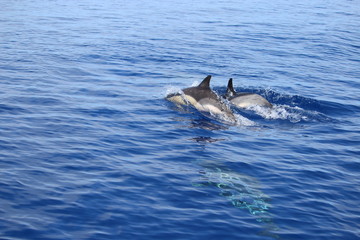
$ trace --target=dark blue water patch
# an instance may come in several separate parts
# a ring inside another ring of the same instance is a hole
[[[6,101],[12,102],[23,105],[31,105],[46,106],[50,106],[63,105],[66,103],[58,98],[52,97],[31,97],[17,96],[15,97],[9,97]]]
[[[75,92],[70,94],[78,95],[91,96],[98,97],[115,98],[119,97],[119,94],[112,90],[98,90],[92,89],[83,88],[79,89]]]
[[[190,140],[200,143],[204,143],[204,144],[217,142],[220,141],[225,141],[225,139],[217,138],[219,139],[215,138],[202,136],[198,136],[200,137],[195,137],[188,140]]]
[[[0,65],[0,70],[1,68],[3,72],[4,71],[11,73],[16,73],[21,72],[25,75],[26,74],[32,74],[37,72],[39,70],[28,65],[32,61],[20,60],[16,60],[11,63],[13,64],[5,65]],[[33,62],[32,64],[34,64]]]
[[[108,69],[108,71],[115,74],[119,76],[134,77],[143,77],[146,75],[142,72],[135,72],[131,70],[123,69]]]
[[[127,114],[126,113],[126,112],[116,109],[114,109],[106,107],[102,107],[98,108],[93,108],[89,109],[85,108],[76,108],[71,110],[72,113],[77,113],[81,115],[94,117],[105,118],[109,118],[113,119],[121,117]]]
[[[3,114],[10,114],[14,115],[23,114],[29,113],[30,111],[26,109],[15,105],[5,104],[0,104],[0,117]]]
[[[149,78],[149,77],[156,78],[161,78],[166,77],[166,75],[162,73],[158,72],[150,72],[145,70],[147,69],[136,70],[120,69],[108,69],[109,72],[114,74],[118,76],[132,77],[136,77]]]
[[[338,165],[348,172],[350,172],[354,174],[358,173],[360,170],[360,162],[356,161],[356,162],[351,161],[347,161],[345,158],[344,161]],[[360,151],[358,151],[353,153],[349,156],[353,156],[353,154],[360,154]],[[354,196],[359,195],[357,192]]]
[[[24,228],[24,226],[22,226],[23,230],[8,230],[4,232],[5,236],[11,236],[22,239],[23,238],[40,239],[44,238],[45,236],[40,232],[36,229]],[[14,224],[13,222],[12,224]]]
[[[0,139],[0,151],[14,151],[18,149],[17,145],[12,142],[3,140]]]

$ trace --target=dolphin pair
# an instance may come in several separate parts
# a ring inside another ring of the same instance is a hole
[[[183,89],[181,93],[169,94],[166,99],[177,104],[184,105],[190,105],[192,106],[201,112],[207,112],[211,114],[230,121],[235,122],[238,120],[228,106],[221,99],[215,92],[210,89],[210,83],[211,75],[209,75],[197,86]],[[224,97],[237,107],[244,108],[251,106],[258,105],[262,106],[271,107],[272,105],[265,99],[258,94],[250,93],[236,93],[233,86],[231,77],[228,83],[227,93]]]

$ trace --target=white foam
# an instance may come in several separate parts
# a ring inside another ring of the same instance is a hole
[[[164,96],[168,96],[170,94],[180,93],[182,92],[181,88],[173,86],[168,86],[166,89],[166,93],[165,93],[166,95]]]
[[[254,126],[257,124],[256,123],[245,117],[239,114],[237,114],[230,110],[229,103],[226,99],[224,102],[224,103],[229,109],[230,112],[232,112],[233,116],[225,114],[221,111],[219,109],[215,109],[209,108],[209,112],[212,117],[217,120],[224,123],[232,125],[241,126]]]
[[[234,114],[235,118],[236,116],[237,121],[237,125],[240,126],[255,126],[256,124],[256,123],[247,118],[244,117],[239,114]]]
[[[307,117],[300,113],[305,111],[304,109],[297,107],[292,107],[284,105],[275,105],[271,108],[264,107],[258,106],[252,106],[246,109],[251,110],[266,119],[275,119],[288,120],[292,122],[298,122],[305,119]]]
[[[224,114],[215,114],[211,112],[210,113],[210,114],[214,119],[223,123],[232,125],[237,126],[256,126],[256,123],[245,117],[239,114],[233,114],[235,118],[235,119]]]

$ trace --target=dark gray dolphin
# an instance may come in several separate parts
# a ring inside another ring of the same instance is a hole
[[[233,85],[232,78],[230,78],[228,82],[227,91],[225,98],[231,102],[231,103],[240,108],[245,108],[253,106],[258,106],[271,108],[273,105],[266,100],[266,99],[259,95],[254,93],[236,93],[233,87]]]
[[[211,75],[209,75],[197,86],[183,89],[181,93],[169,94],[166,99],[177,104],[184,105],[190,105],[192,106],[201,112],[207,112],[211,114],[221,118],[225,120],[235,122],[236,118],[230,109],[221,99],[215,92],[210,89],[210,83]]]

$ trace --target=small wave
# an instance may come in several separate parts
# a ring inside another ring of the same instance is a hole
[[[226,139],[218,138],[214,138],[208,137],[198,136],[200,137],[195,137],[188,140],[190,140],[200,143],[211,143],[220,141],[224,141]]]
[[[65,103],[60,97],[54,98],[56,97],[48,97],[44,96],[36,97],[18,96],[14,96],[7,99],[7,100],[12,102],[15,103],[26,105],[34,105],[49,106],[60,105],[64,105]]]
[[[4,104],[0,104],[0,112],[1,114],[4,113],[19,114],[28,112],[29,111],[25,109],[17,106]]]
[[[86,116],[97,117],[106,117],[104,118],[113,117],[122,117],[124,116],[124,112],[119,110],[105,107],[101,107],[103,108],[75,108],[74,107],[73,112],[76,112]]]
[[[314,116],[322,115],[321,118],[325,117],[326,118],[331,119],[325,115],[333,116],[347,114],[353,114],[351,113],[356,112],[360,109],[353,105],[347,104],[345,105],[340,103],[306,97],[299,95],[291,95],[283,93],[277,92],[271,89],[258,89],[253,92],[265,97],[269,101],[274,104],[278,106],[282,106],[288,109],[293,107],[295,112],[298,109],[302,110],[306,112],[311,116],[316,115]]]

